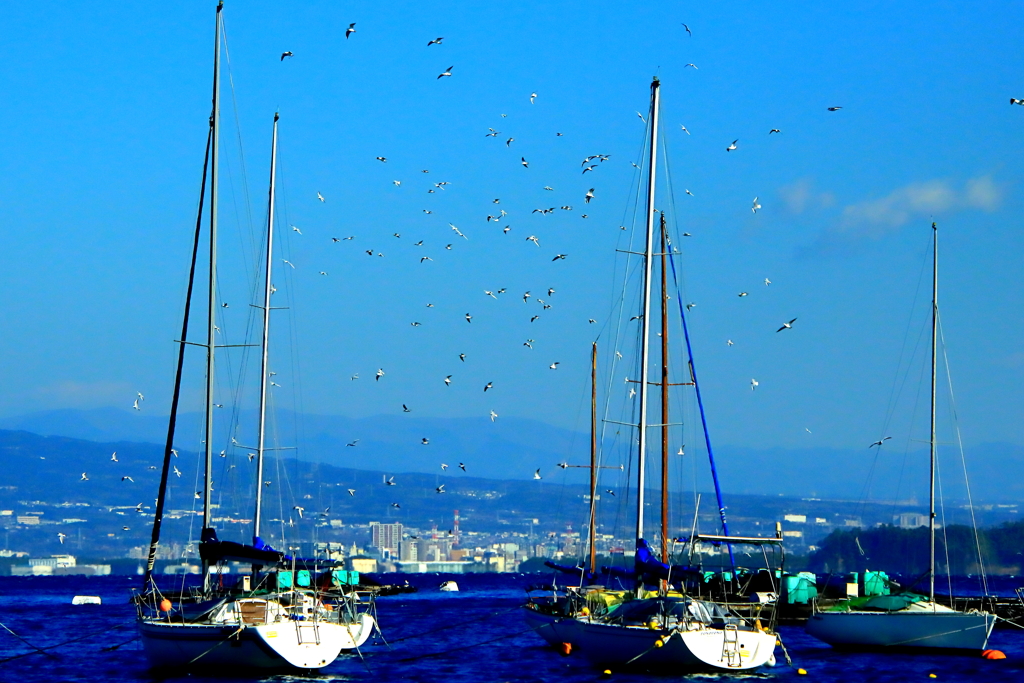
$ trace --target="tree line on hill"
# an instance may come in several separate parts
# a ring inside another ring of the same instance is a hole
[[[905,575],[920,574],[929,568],[929,532],[927,527],[908,529],[887,525],[867,529],[855,528],[848,530],[838,529],[829,534],[807,558],[807,569],[817,573],[835,573],[860,572],[870,569]],[[938,572],[961,576],[979,573],[978,550],[979,546],[986,571],[998,573],[1019,573],[1024,559],[1024,520],[977,530],[977,537],[972,527],[961,525],[952,525],[936,530],[936,564]]]

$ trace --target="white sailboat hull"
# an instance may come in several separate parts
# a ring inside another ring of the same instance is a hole
[[[147,658],[153,668],[208,668],[235,667],[259,669],[319,669],[332,663],[341,652],[354,649],[366,642],[374,627],[373,617],[363,614],[359,621],[351,624],[316,621],[283,621],[275,623],[251,625],[202,623],[188,624],[151,620],[140,621],[140,635]]]
[[[608,666],[625,666],[658,670],[675,673],[715,670],[724,671],[738,671],[751,670],[774,662],[775,634],[759,631],[727,631],[721,628],[705,627],[676,633],[639,626],[624,626],[577,620],[573,623],[576,631],[574,644],[586,658],[596,664]],[[660,638],[665,643],[659,647],[655,644]]]
[[[986,613],[969,613],[950,611],[915,611],[881,612],[849,611],[845,612],[825,612],[812,615],[804,628],[809,634],[835,647],[859,648],[933,648],[981,651],[985,648],[996,617]]]

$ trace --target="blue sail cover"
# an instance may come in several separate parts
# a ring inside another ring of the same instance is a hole
[[[217,538],[216,530],[212,528],[207,528],[203,530],[199,549],[201,558],[208,563],[214,563],[227,560],[231,561],[252,562],[266,565],[280,563],[284,557],[282,553],[265,544],[257,537],[255,541],[259,544],[250,545],[229,541],[222,541]]]
[[[646,581],[662,579],[668,579],[670,570],[670,566],[656,559],[646,539],[640,538],[637,543],[637,547],[635,557],[635,570],[638,576],[640,576]]]
[[[596,576],[593,571],[585,571],[583,566],[574,566],[562,565],[549,561],[545,561],[545,566],[566,574],[577,576],[581,576],[584,583],[591,584],[595,582]]]

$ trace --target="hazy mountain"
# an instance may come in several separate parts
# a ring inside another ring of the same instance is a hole
[[[343,467],[381,471],[439,473],[442,461],[454,467],[460,462],[466,463],[470,475],[495,479],[530,480],[538,467],[548,481],[557,475],[578,483],[584,480],[584,470],[559,470],[557,463],[586,463],[589,451],[589,436],[533,420],[502,417],[493,422],[485,418],[421,418],[414,414],[384,415],[358,419],[343,417],[281,412],[270,428],[281,446],[297,446],[297,458]],[[785,449],[735,447],[727,445],[716,446],[716,458],[723,488],[727,494],[769,495],[874,500],[927,500],[927,450],[923,447],[905,454],[888,444],[879,454],[875,449],[846,450],[822,448]],[[90,410],[54,410],[0,419],[0,429],[23,430],[37,434],[106,442],[163,443],[167,429],[165,417],[110,408]],[[994,442],[969,449],[966,455],[973,493],[977,501],[995,503],[1024,500],[1024,480],[1004,475],[1024,470],[1024,447]],[[958,451],[951,446],[942,446],[943,495],[956,501],[966,497]],[[179,418],[176,443],[178,449],[196,451],[201,447],[202,421],[199,413],[188,413]],[[243,413],[236,422],[247,429],[220,434],[216,443],[228,444],[233,436],[243,447],[254,444],[255,415]],[[686,456],[696,458],[697,489],[711,491],[706,454],[699,450]]]

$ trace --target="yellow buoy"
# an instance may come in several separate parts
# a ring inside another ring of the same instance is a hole
[[[937,675],[933,673],[930,673],[929,676],[929,678],[937,678]]]
[[[663,647],[664,643],[664,639],[658,638],[660,639],[656,640],[654,645],[658,648]]]
[[[609,677],[612,675],[612,671],[608,669],[607,669],[603,671],[603,676],[608,677]]]
[[[802,668],[798,668],[796,672],[799,675],[806,675],[807,673],[807,671],[806,670]]]

